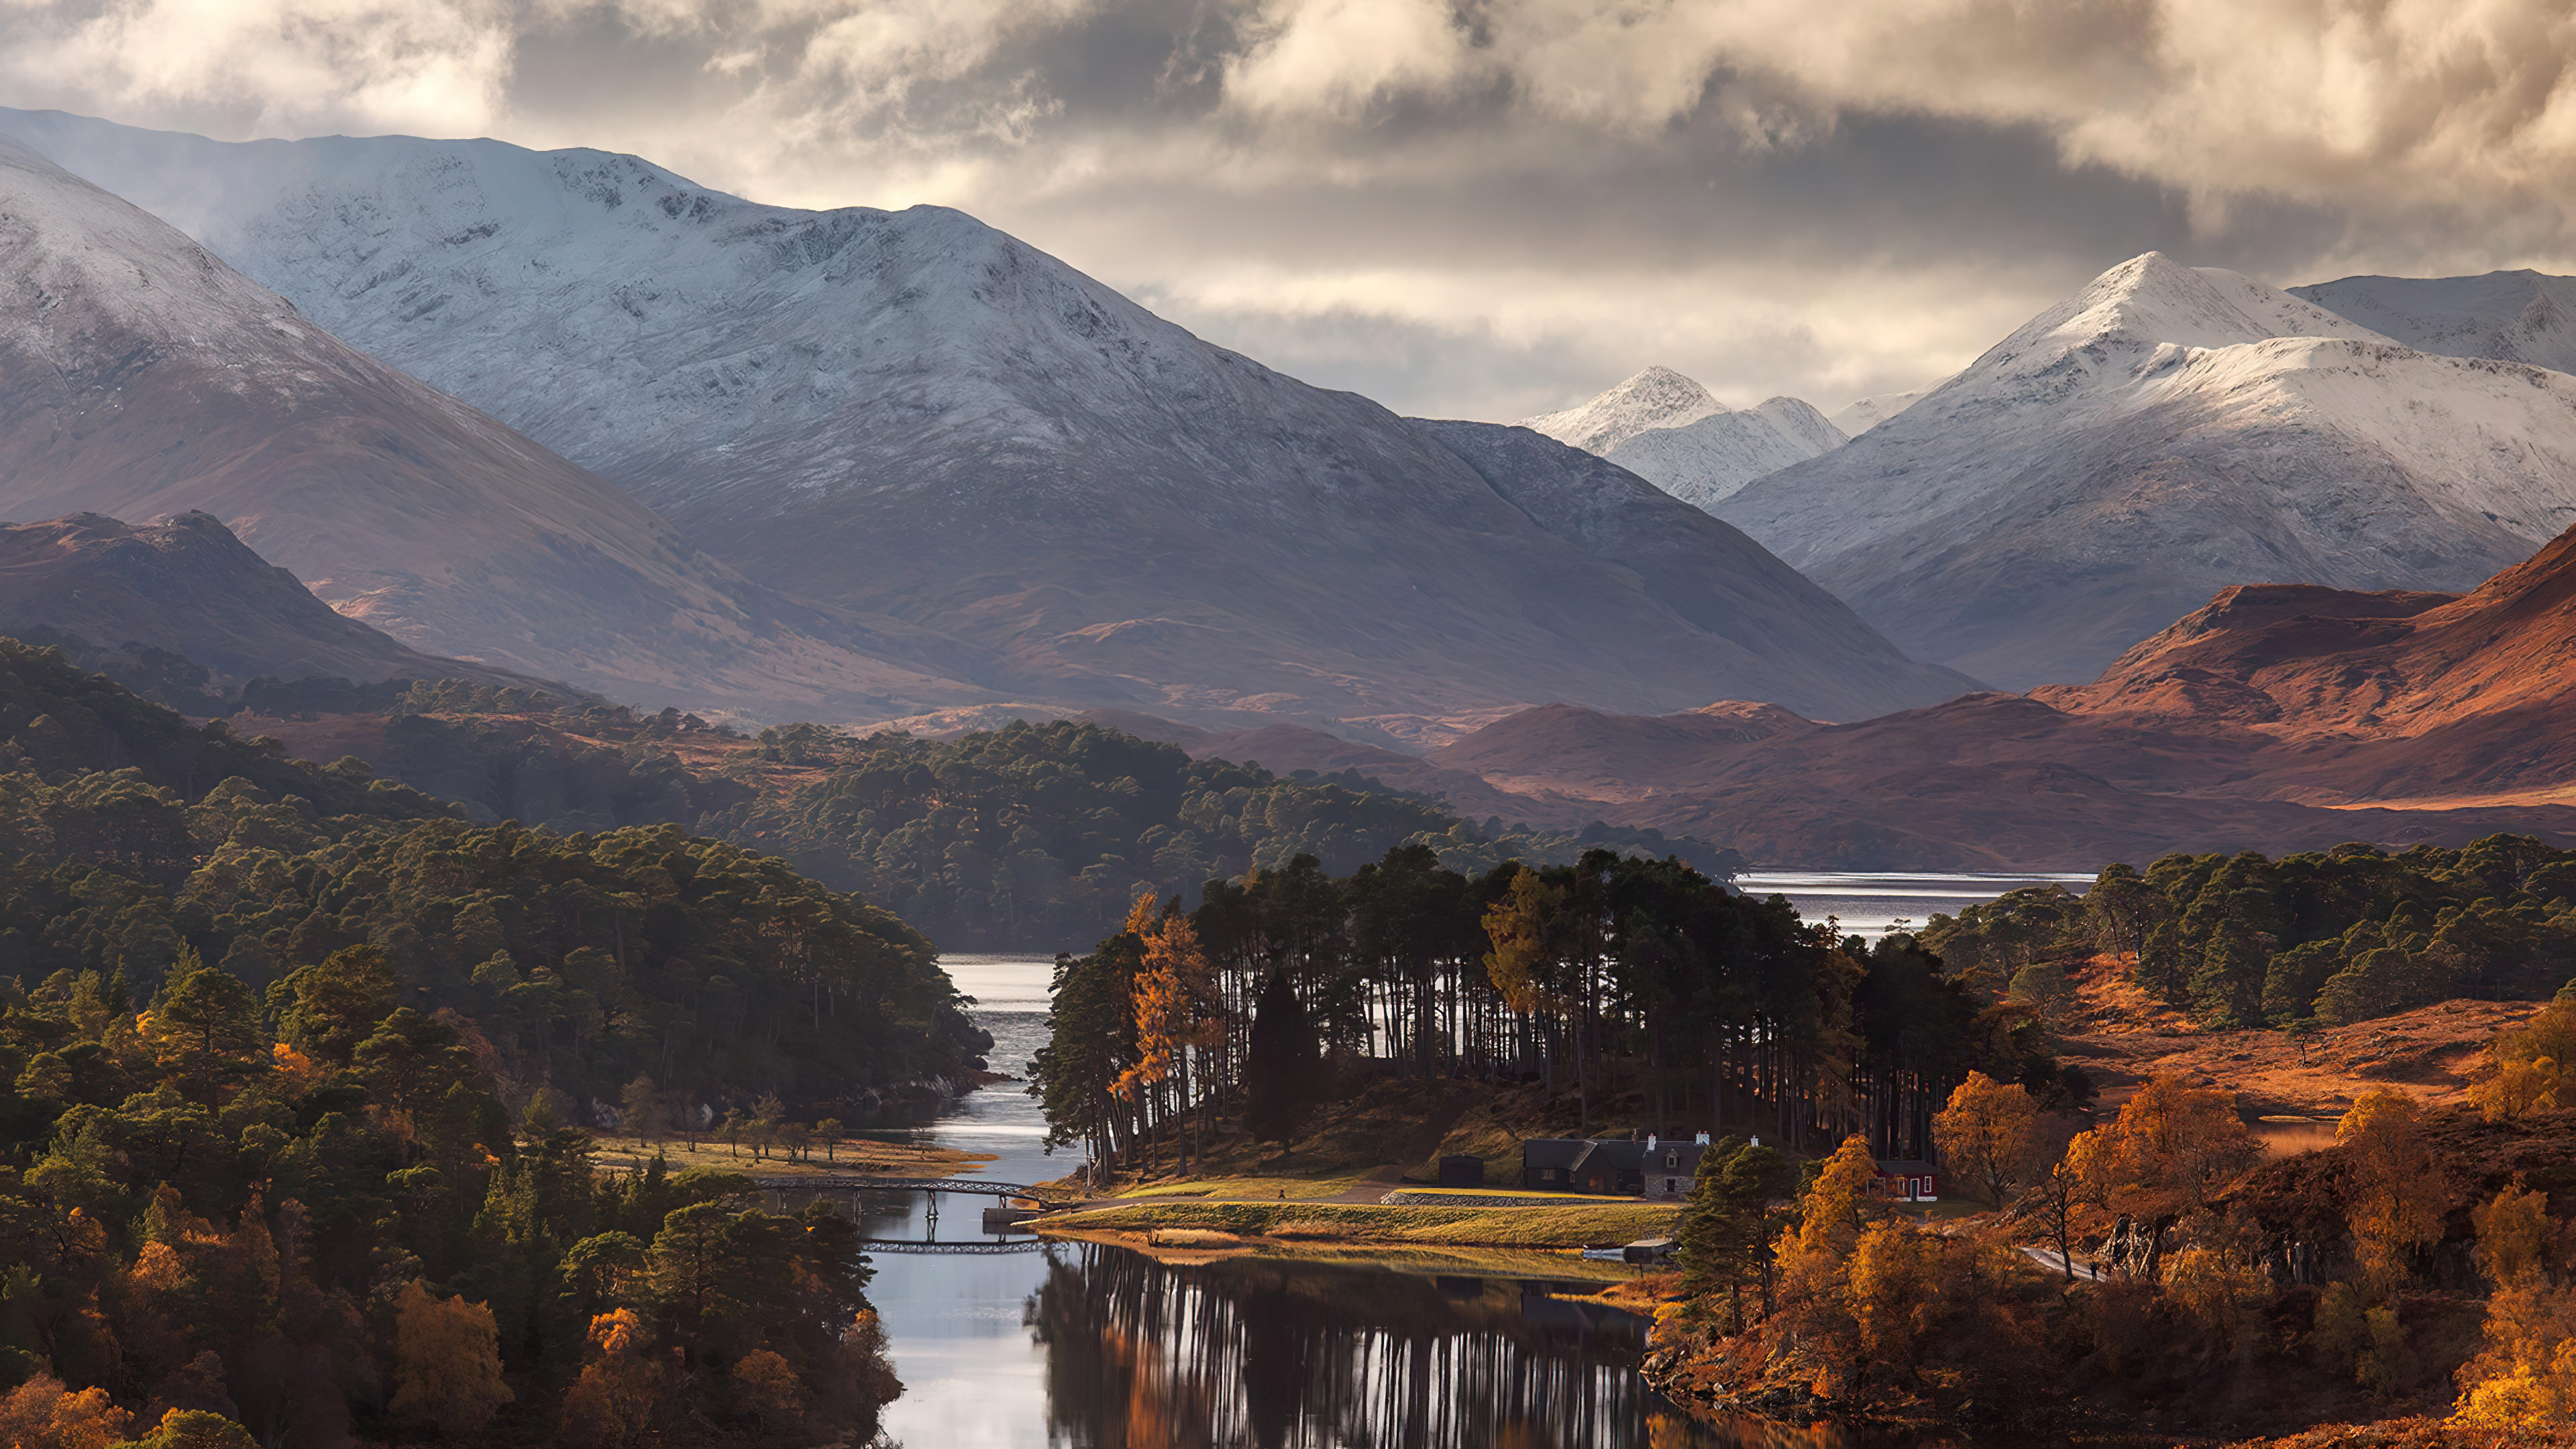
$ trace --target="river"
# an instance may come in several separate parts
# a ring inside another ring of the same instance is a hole
[[[1064,1243],[975,1255],[875,1254],[871,1294],[906,1391],[886,1412],[886,1434],[909,1449],[1133,1449],[1191,1446],[1589,1449],[1593,1446],[1799,1446],[1803,1449],[1879,1449],[1863,1437],[1827,1428],[1791,1431],[1750,1421],[1731,1433],[1686,1420],[1644,1385],[1635,1370],[1645,1327],[1636,1317],[1563,1301],[1584,1288],[1533,1277],[1465,1277],[1259,1258],[1171,1266],[1127,1249]],[[1768,874],[1745,878],[1747,890],[1785,893],[1810,917],[1838,914],[1847,930],[1871,934],[2050,876]],[[1038,1106],[1012,1082],[972,1093],[914,1130],[938,1144],[993,1156],[977,1175],[1023,1184],[1063,1176],[1073,1161],[1044,1153]],[[1043,1041],[1050,962],[1028,956],[950,956],[942,961],[994,1039],[993,1067],[1017,1073]],[[978,1197],[942,1196],[936,1225],[922,1194],[870,1193],[860,1199],[868,1237],[984,1242]]]

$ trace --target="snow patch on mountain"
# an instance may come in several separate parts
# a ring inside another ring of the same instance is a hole
[[[2553,276],[2526,269],[2465,277],[2423,279],[2364,275],[2287,289],[2293,295],[2420,350],[2452,356],[2492,358],[2576,373],[2576,277]]]
[[[1859,399],[1829,415],[1829,421],[1848,438],[1855,438],[1904,411],[1940,385],[1931,385],[1902,392],[1875,395]]]

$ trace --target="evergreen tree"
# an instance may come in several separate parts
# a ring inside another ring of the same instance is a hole
[[[1709,1148],[1700,1158],[1692,1194],[1679,1230],[1679,1257],[1688,1287],[1699,1293],[1726,1292],[1730,1315],[1724,1331],[1740,1332],[1745,1324],[1742,1289],[1753,1281],[1767,1282],[1775,1224],[1769,1204],[1787,1194],[1796,1182],[1796,1169],[1778,1152],[1729,1137]]]
[[[1290,1144],[1299,1134],[1316,1098],[1318,1065],[1316,1036],[1296,989],[1284,971],[1272,971],[1259,999],[1249,1042],[1245,1073],[1246,1125],[1255,1140]]]

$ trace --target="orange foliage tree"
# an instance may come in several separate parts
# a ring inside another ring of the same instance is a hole
[[[2451,1195],[2449,1176],[2424,1137],[2415,1099],[2386,1089],[2374,1089],[2362,1095],[2338,1123],[2337,1138],[2352,1167],[2352,1187],[2346,1204],[2347,1218],[2358,1241],[2364,1267],[2376,1283],[2391,1284],[2406,1274],[2406,1256],[2439,1240]]]
[[[2485,1072],[2470,1090],[2488,1122],[2511,1120],[2536,1110],[2576,1106],[2576,999],[2561,999],[2553,1002],[2528,1022],[2500,1031],[2485,1050]]]
[[[2565,1281],[2567,1264],[2556,1260],[2560,1244],[2546,1213],[2546,1194],[2524,1188],[2518,1181],[2473,1212],[2482,1260],[2498,1286],[2489,1301],[2481,1349],[2457,1374],[2465,1390],[2454,1420],[2464,1426],[2506,1436],[2506,1442],[2576,1425],[2576,1284]]]
[[[16,1449],[103,1449],[124,1439],[134,1416],[113,1404],[104,1388],[92,1387],[72,1391],[50,1373],[39,1372],[0,1400],[0,1441]]]
[[[1149,894],[1138,897],[1125,924],[1143,943],[1142,965],[1132,996],[1139,1059],[1118,1077],[1112,1090],[1131,1101],[1169,1079],[1174,1086],[1182,1115],[1190,1108],[1189,1055],[1192,1049],[1204,1051],[1223,1041],[1223,1023],[1214,1014],[1215,993],[1213,969],[1203,951],[1193,921],[1174,907],[1157,914],[1155,898]],[[1181,1171],[1188,1167],[1188,1140],[1185,1128],[1181,1138]]]
[[[1974,1185],[1990,1205],[2001,1209],[2010,1193],[2027,1179],[2036,1164],[2038,1105],[2019,1084],[1997,1082],[1982,1072],[1972,1071],[1933,1120],[1933,1133],[1945,1166]]]
[[[430,1423],[446,1435],[480,1431],[514,1395],[503,1381],[495,1322],[487,1305],[467,1303],[460,1294],[441,1301],[429,1294],[423,1281],[416,1279],[403,1290],[396,1303],[396,1391],[389,1406],[396,1415]]]
[[[565,1397],[562,1421],[563,1438],[570,1444],[617,1449],[639,1442],[649,1427],[661,1396],[662,1368],[647,1356],[640,1320],[632,1310],[621,1308],[592,1317],[588,1337],[595,1353]]]
[[[2252,1166],[2260,1157],[2260,1146],[2237,1114],[2232,1094],[2224,1090],[2191,1088],[2172,1078],[2157,1075],[2143,1084],[2111,1124],[2077,1136],[2068,1148],[2067,1167],[2088,1200],[2129,1217],[2144,1228],[2142,1251],[2124,1251],[2117,1244],[2110,1257],[2125,1271],[2152,1281],[2160,1274],[2164,1233],[2185,1213],[2204,1204],[2218,1188]]]

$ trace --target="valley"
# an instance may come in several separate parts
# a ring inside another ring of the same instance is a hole
[[[1230,315],[1199,293],[1129,289],[950,205],[771,205],[624,152],[392,134],[232,140],[0,108],[0,1247],[0,1440],[29,1449],[339,1449],[374,1442],[779,1449],[890,1443],[1957,1444],[2356,1435],[2451,1449],[2569,1442],[2576,943],[2576,281],[2531,270],[2279,286],[2151,249],[2100,271],[1959,366],[1869,310],[1745,332],[1709,385],[1661,364],[1575,402],[1688,329],[1565,361],[1472,418],[1307,382],[1170,320]],[[1320,291],[1290,320],[1401,351]],[[953,1199],[1045,1190],[967,1230]]]

